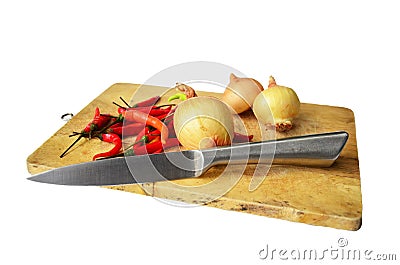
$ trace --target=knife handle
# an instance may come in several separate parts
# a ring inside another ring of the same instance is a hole
[[[227,147],[205,150],[203,151],[204,159],[210,161],[209,165],[223,164],[230,163],[234,164],[253,163],[261,163],[287,165],[295,165],[321,167],[329,167],[335,162],[347,141],[349,134],[344,131],[307,135],[273,140],[240,144]]]

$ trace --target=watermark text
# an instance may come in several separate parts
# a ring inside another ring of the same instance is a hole
[[[298,248],[289,249],[285,248],[276,248],[272,247],[268,244],[258,252],[259,258],[262,260],[308,260],[306,261],[319,260],[355,260],[378,261],[395,261],[399,258],[397,254],[393,252],[391,253],[380,252],[370,249],[364,249],[350,248],[348,245],[348,240],[345,238],[339,238],[334,246],[328,246],[330,247],[316,249]]]

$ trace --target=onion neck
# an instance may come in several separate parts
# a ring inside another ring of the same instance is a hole
[[[273,76],[270,76],[269,79],[269,83],[268,88],[272,87],[277,85],[275,80]]]

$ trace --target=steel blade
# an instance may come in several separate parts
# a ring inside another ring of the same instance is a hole
[[[248,143],[231,146],[213,148],[201,150],[194,150],[179,152],[170,152],[157,154],[108,159],[78,164],[51,170],[34,176],[29,179],[34,181],[65,185],[94,185],[99,186],[154,182],[195,177],[199,176],[210,167],[217,164],[240,163],[244,164],[251,163],[271,163],[314,166],[331,166],[338,157],[348,138],[347,132],[333,132],[328,133],[300,136],[282,139]]]
[[[33,176],[27,179],[38,182],[62,185],[95,186],[104,186],[154,182],[178,179],[196,177],[201,174],[203,167],[203,159],[201,151],[186,151],[182,152],[173,152],[157,154],[114,158],[101,160],[71,165],[50,170]]]

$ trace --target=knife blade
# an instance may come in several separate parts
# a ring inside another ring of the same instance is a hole
[[[303,166],[329,167],[336,161],[345,145],[349,136],[345,131],[315,134],[265,141],[240,144],[224,147],[219,147],[201,150],[191,150],[179,152],[168,152],[159,154],[119,157],[76,164],[58,168],[34,175],[27,179],[38,182],[63,185],[98,186],[104,186],[154,182],[199,177],[211,167],[220,164],[249,164],[253,163],[302,165]]]

